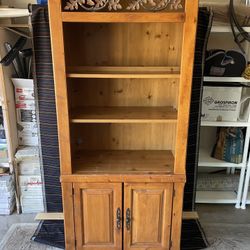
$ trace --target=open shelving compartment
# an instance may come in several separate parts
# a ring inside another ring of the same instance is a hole
[[[181,56],[183,23],[74,23],[64,23],[65,58],[66,62],[69,112],[73,174],[173,174],[175,161],[175,145],[178,114],[180,67]]]

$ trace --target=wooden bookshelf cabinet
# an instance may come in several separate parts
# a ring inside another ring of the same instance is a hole
[[[58,123],[61,167],[61,178],[63,193],[66,249],[107,250],[113,249],[156,250],[180,249],[180,241],[183,192],[185,181],[185,166],[189,111],[198,5],[198,1],[181,0],[163,1],[115,1],[103,0],[99,5],[97,1],[69,1],[49,0],[49,7]]]

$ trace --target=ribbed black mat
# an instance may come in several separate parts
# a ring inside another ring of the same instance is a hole
[[[63,221],[45,221],[41,222],[34,235],[35,241],[45,244],[64,249],[64,232]],[[196,250],[203,249],[207,247],[207,241],[204,234],[202,229],[199,223],[199,221],[195,220],[185,220],[182,224],[181,250]]]

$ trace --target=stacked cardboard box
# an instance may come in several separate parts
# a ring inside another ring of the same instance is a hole
[[[12,213],[15,206],[15,184],[13,180],[13,177],[10,175],[4,174],[9,170],[9,166],[7,143],[4,127],[4,122],[3,118],[2,107],[0,107],[0,214],[3,215],[7,215]]]
[[[38,146],[38,127],[36,113],[36,104],[34,94],[34,83],[32,79],[12,79],[15,89],[16,108],[17,118],[18,131],[19,145]]]
[[[8,215],[12,213],[14,209],[15,205],[15,191],[13,176],[11,175],[2,175],[4,176],[0,176],[0,214],[3,215]]]
[[[19,183],[20,199],[22,210],[23,213],[35,213],[44,211],[43,199],[42,182],[41,174],[40,169],[39,148],[37,147],[25,146],[27,147],[22,147],[16,152],[16,157],[18,164],[19,180],[18,178]]]
[[[0,167],[2,163],[4,163],[8,162],[8,157],[7,142],[5,133],[3,117],[2,108],[0,105]]]
[[[18,133],[19,145],[21,145],[16,154],[16,159],[18,163],[18,171],[19,175],[18,180],[19,184],[20,200],[22,211],[24,213],[34,213],[44,211],[43,198],[42,185],[42,181],[40,167],[40,163],[38,143],[38,127],[36,113],[36,104],[34,92],[34,84],[33,80],[29,79],[12,79],[15,89],[16,109],[17,117]]]

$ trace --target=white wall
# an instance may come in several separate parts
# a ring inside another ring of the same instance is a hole
[[[3,5],[7,5],[11,7],[22,8],[27,8],[27,7],[29,3],[34,4],[32,3],[37,3],[37,1],[35,0],[1,0],[1,4]]]

